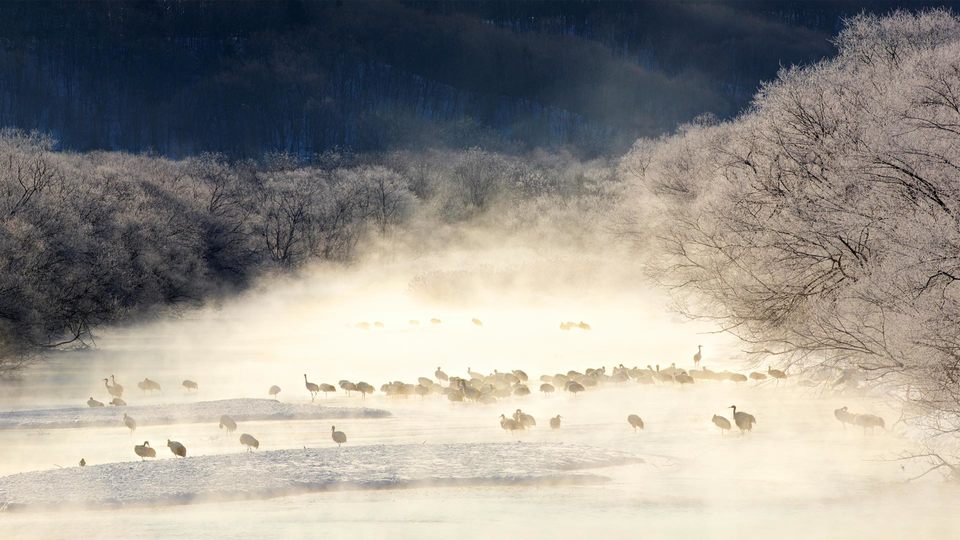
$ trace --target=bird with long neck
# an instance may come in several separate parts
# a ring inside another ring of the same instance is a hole
[[[311,401],[314,401],[316,395],[320,389],[318,385],[314,383],[308,381],[306,373],[304,374],[305,384],[306,389],[310,392],[311,396]]]
[[[109,394],[114,397],[121,397],[123,392],[122,387],[118,387],[110,384],[109,379],[105,378],[103,380],[106,388]]]
[[[738,412],[735,405],[731,405],[730,407],[733,411],[734,421],[735,423],[742,433],[752,430],[752,425],[756,423],[756,418],[752,415],[741,411]]]
[[[698,351],[693,357],[693,359],[695,367],[699,366],[699,364],[702,358],[702,345],[698,345]]]

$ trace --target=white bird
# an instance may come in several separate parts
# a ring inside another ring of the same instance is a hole
[[[186,449],[184,445],[176,441],[172,441],[168,439],[167,444],[168,447],[175,456],[186,457]]]
[[[525,413],[518,409],[514,413],[513,417],[524,429],[536,426],[536,422],[535,418],[531,415]]]
[[[131,434],[135,431],[137,426],[136,421],[125,413],[123,419],[125,425],[130,430]]]
[[[345,433],[341,431],[336,431],[335,426],[331,426],[331,434],[332,440],[338,444],[338,447],[347,442],[347,439]]]
[[[240,436],[240,443],[246,446],[248,451],[259,448],[259,441],[250,434],[245,433]]]
[[[773,369],[768,366],[768,374],[772,377],[776,379],[784,379],[788,377],[785,372],[781,370],[777,369]]]
[[[321,383],[319,386],[319,391],[323,392],[325,395],[326,398],[328,394],[330,392],[336,392],[336,387],[330,384],[326,383]]]
[[[840,421],[844,428],[845,429],[846,424],[850,424],[854,423],[854,419],[856,415],[848,412],[848,407],[844,406],[834,411],[835,418]]]
[[[733,410],[734,421],[742,433],[748,431],[752,431],[752,426],[757,422],[754,416],[745,412],[737,412],[735,404],[729,407]]]
[[[363,399],[368,394],[372,394],[375,390],[373,386],[368,383],[361,381],[356,384],[356,390],[361,392]]]
[[[156,451],[150,446],[148,441],[144,441],[143,445],[136,445],[134,448],[135,453],[140,457],[143,462],[147,458],[156,458]]]
[[[727,375],[727,379],[734,382],[746,382],[748,377],[744,375],[739,373],[729,373],[731,374]]]
[[[520,397],[528,395],[531,393],[529,388],[524,384],[517,384],[513,390],[513,394]]]
[[[272,385],[268,391],[268,395],[274,398],[274,399],[278,399],[275,397],[281,392],[281,388],[276,385]]]
[[[316,395],[320,390],[318,385],[307,380],[307,376],[308,375],[304,374],[305,386],[308,391],[311,395],[311,401],[314,401]]]
[[[111,383],[110,387],[114,389],[117,393],[117,397],[122,397],[122,393],[124,392],[124,387],[115,381],[115,376],[112,374],[110,377]]]
[[[725,430],[726,431],[731,429],[731,424],[729,420],[724,417],[717,415],[713,415],[712,421],[721,431],[722,436]]]
[[[109,379],[105,378],[103,380],[106,388],[109,394],[114,397],[122,397],[123,392],[123,388],[121,387],[118,388],[109,384]]]
[[[636,432],[637,429],[644,430],[644,424],[642,420],[639,416],[635,414],[630,414],[627,419],[628,423],[632,426]]]
[[[96,400],[91,396],[87,401],[87,405],[92,408],[100,407],[104,407],[104,403],[101,402]]]
[[[514,431],[523,429],[523,426],[517,421],[511,418],[504,417],[506,415],[501,414],[500,419],[500,424],[502,429],[509,431]]]
[[[864,433],[868,428],[872,431],[874,428],[879,427],[885,429],[885,423],[882,417],[870,414],[856,414],[853,419],[853,423],[864,428]]]
[[[339,380],[339,386],[344,390],[345,390],[348,396],[350,395],[350,392],[358,390],[357,385],[347,380]]]
[[[232,418],[227,415],[221,415],[219,422],[219,428],[226,429],[227,433],[229,434],[233,432],[237,429],[237,424]]]
[[[577,381],[571,381],[573,380],[567,382],[566,386],[566,390],[574,394],[585,391],[585,387]]]
[[[162,391],[160,385],[155,381],[146,378],[142,381],[137,383],[137,385],[141,390],[145,392],[150,391]]]

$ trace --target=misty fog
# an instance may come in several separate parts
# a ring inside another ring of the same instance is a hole
[[[29,367],[2,400],[5,410],[80,407],[89,395],[106,396],[100,378],[115,374],[131,406],[182,404],[231,398],[266,398],[269,385],[281,386],[280,402],[311,403],[301,374],[317,382],[368,381],[378,388],[382,382],[431,377],[438,365],[451,375],[521,369],[530,374],[532,394],[487,405],[450,402],[444,397],[345,396],[342,390],[316,400],[319,405],[382,408],[393,414],[387,418],[242,422],[242,431],[256,433],[263,451],[302,447],[332,450],[327,426],[334,422],[349,435],[348,445],[476,443],[561,443],[633,451],[645,463],[597,470],[606,479],[551,487],[445,487],[356,492],[347,486],[273,500],[251,493],[251,500],[164,507],[159,513],[140,508],[7,512],[3,526],[20,538],[55,536],[64,522],[87,537],[170,535],[187,528],[215,535],[253,534],[307,536],[350,528],[357,537],[381,537],[383,527],[400,525],[400,537],[456,531],[464,525],[483,535],[509,526],[512,534],[572,534],[590,529],[622,535],[642,526],[678,534],[693,534],[707,526],[715,537],[753,537],[793,523],[791,537],[872,533],[892,539],[912,531],[937,537],[955,530],[947,509],[956,491],[937,480],[903,483],[924,470],[911,462],[896,461],[914,447],[901,425],[871,433],[835,421],[832,409],[844,406],[894,419],[896,413],[878,398],[772,382],[699,381],[691,386],[612,383],[578,396],[537,393],[540,375],[603,365],[687,365],[698,344],[704,346],[703,366],[717,371],[749,369],[735,341],[704,324],[685,321],[666,308],[668,300],[655,290],[636,286],[635,268],[615,249],[586,253],[540,243],[499,248],[474,237],[472,250],[412,254],[396,252],[343,268],[309,267],[294,276],[261,282],[239,297],[150,322],[105,328],[96,335],[96,349],[60,353]],[[1,429],[2,474],[70,467],[83,456],[89,465],[123,461],[141,467],[130,448],[144,439],[160,442],[171,437],[186,444],[191,456],[242,453],[244,449],[210,422],[141,426],[132,436],[124,426],[29,430]],[[732,403],[759,417],[753,434],[720,433],[710,420],[712,414],[728,415]],[[537,428],[514,435],[499,428],[498,416],[518,408],[536,417]],[[904,503],[918,509],[900,525],[881,525],[874,520]],[[163,385],[163,394],[143,395],[134,384],[147,376]],[[624,419],[631,412],[642,414],[646,428],[635,434]],[[587,321],[591,330],[560,330],[566,320]],[[184,378],[199,382],[199,391],[190,394],[179,385]],[[557,413],[563,417],[559,431],[546,426]],[[384,327],[359,328],[356,323],[380,321]],[[158,459],[173,459],[159,443]],[[538,524],[529,513],[551,516]],[[825,512],[830,520],[807,523]]]

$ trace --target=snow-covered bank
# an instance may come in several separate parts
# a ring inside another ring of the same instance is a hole
[[[644,462],[631,453],[585,446],[548,443],[488,443],[484,444],[379,445],[318,449],[304,449],[203,456],[145,462],[128,462],[15,474],[0,478],[0,508],[12,509],[75,506],[115,506],[161,504],[182,504],[226,499],[263,498],[339,488],[374,489],[427,486],[504,485],[601,481],[604,477],[570,473],[574,471]],[[159,455],[168,455],[164,448]]]
[[[220,416],[226,414],[238,422],[261,420],[294,420],[389,417],[391,412],[381,409],[358,407],[332,407],[311,403],[288,403],[267,399],[228,399],[214,401],[121,407],[43,409],[0,412],[0,429],[32,428],[37,429],[72,428],[115,425],[123,427],[123,414],[128,413],[140,426],[204,422],[217,423]]]

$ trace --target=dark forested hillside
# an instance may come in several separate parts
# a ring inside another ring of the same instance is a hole
[[[215,150],[236,157],[259,156],[268,151],[287,151],[304,157],[337,146],[366,151],[433,146],[482,146],[496,150],[524,150],[539,146],[567,146],[586,155],[621,151],[639,136],[657,135],[706,111],[727,118],[744,108],[762,80],[772,79],[781,64],[807,63],[833,53],[829,39],[845,16],[866,8],[884,12],[886,4],[862,2],[357,2],[199,2],[150,0],[138,2],[6,2],[0,5],[0,126],[49,132],[64,149],[150,151],[177,157]]]

